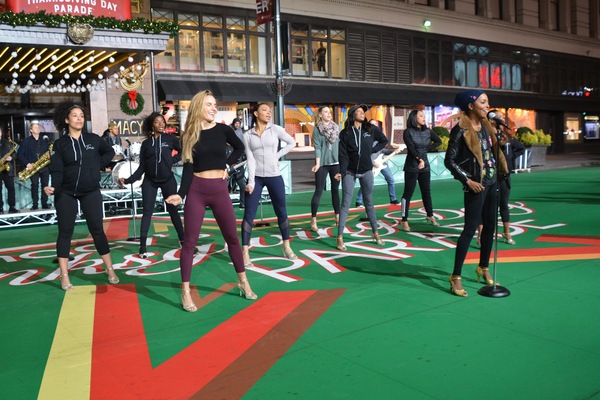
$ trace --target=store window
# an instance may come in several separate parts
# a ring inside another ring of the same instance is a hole
[[[180,70],[185,71],[200,71],[200,50],[199,33],[198,29],[199,25],[199,20],[197,14],[186,14],[180,13],[178,19],[181,29],[179,33],[179,54]]]
[[[155,67],[156,69],[165,70],[176,70],[175,47],[175,38],[170,38],[167,43],[165,51],[158,54],[154,57]],[[174,20],[174,16],[172,11],[168,10],[152,9],[152,17],[153,21],[164,22],[169,22]]]
[[[224,66],[225,50],[223,33],[221,29],[223,28],[222,20],[222,16],[216,16],[204,15],[202,18],[203,28],[207,30],[203,32],[204,66],[204,70],[211,72],[224,72]]]
[[[580,116],[577,114],[565,114],[565,124],[564,135],[565,141],[571,142],[580,141],[582,134],[580,120]]]

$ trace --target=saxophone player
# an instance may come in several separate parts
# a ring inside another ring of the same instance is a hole
[[[40,124],[36,121],[32,121],[29,127],[30,135],[21,142],[18,152],[18,160],[27,170],[31,170],[36,162],[46,153],[49,151],[49,141],[47,136],[40,138]],[[37,210],[40,197],[40,183],[43,190],[49,183],[49,169],[47,165],[38,172],[31,176],[31,191],[32,205],[31,210]],[[49,209],[48,197],[42,190],[41,195],[41,205],[43,209]]]
[[[14,153],[15,145],[4,138],[4,127],[0,125],[0,159],[3,160],[3,165],[8,164],[0,173],[0,181],[3,182],[7,190],[9,210],[9,213],[17,213],[20,211],[16,209],[16,203],[14,181],[14,169],[9,164],[13,159],[11,154]],[[0,215],[4,213],[4,206],[2,185],[0,182]]]

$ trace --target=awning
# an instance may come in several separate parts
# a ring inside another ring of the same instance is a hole
[[[92,38],[83,45],[73,43],[68,40],[66,26],[56,27],[36,26],[28,27],[0,25],[0,84],[9,85],[16,79],[23,87],[28,80],[32,82],[30,86],[55,85],[61,80],[65,81],[64,87],[77,81],[84,82],[94,79],[103,80],[98,76],[107,77],[117,72],[122,63],[132,65],[143,60],[152,52],[163,52],[169,39],[169,33],[158,34],[138,32],[127,32],[105,29],[94,29]]]
[[[157,73],[157,97],[159,101],[191,100],[198,92],[209,89],[218,101],[225,102],[235,101],[236,102],[249,102],[274,101],[275,96],[267,87],[268,83],[259,79],[233,80],[235,79],[220,80],[216,80],[212,77],[189,77],[183,74],[179,77],[175,78],[163,79]]]

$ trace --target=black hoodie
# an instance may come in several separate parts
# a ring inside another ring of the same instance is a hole
[[[67,134],[57,139],[54,143],[51,155],[50,171],[52,180],[52,185],[55,189],[55,194],[61,191],[71,195],[84,195],[100,188],[101,169],[111,161],[115,153],[112,147],[98,135],[94,134],[82,133],[77,141]]]
[[[161,134],[156,138],[152,136],[143,141],[140,150],[140,165],[132,175],[123,182],[130,184],[140,179],[144,173],[145,178],[157,183],[161,183],[165,182],[173,176],[171,167],[181,159],[181,148],[179,140],[176,136],[168,134]],[[173,156],[173,149],[178,153]]]
[[[364,124],[358,129],[352,124],[349,128],[341,131],[339,139],[339,154],[340,172],[343,177],[348,172],[355,174],[363,174],[373,169],[371,154],[379,151],[387,145],[388,141],[385,136],[377,126],[369,124]]]

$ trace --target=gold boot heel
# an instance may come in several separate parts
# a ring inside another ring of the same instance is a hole
[[[463,289],[456,289],[454,285],[455,281],[461,281],[462,278],[459,276],[453,276],[452,274],[449,278],[450,286],[450,290],[454,295],[462,297],[467,297],[468,293]]]
[[[477,280],[478,284],[482,278],[485,283],[485,284],[489,286],[493,286],[494,284],[494,280],[492,279],[486,279],[484,273],[490,270],[488,269],[490,268],[483,268],[479,266],[476,268]],[[496,285],[500,285],[500,283],[496,281]]]

